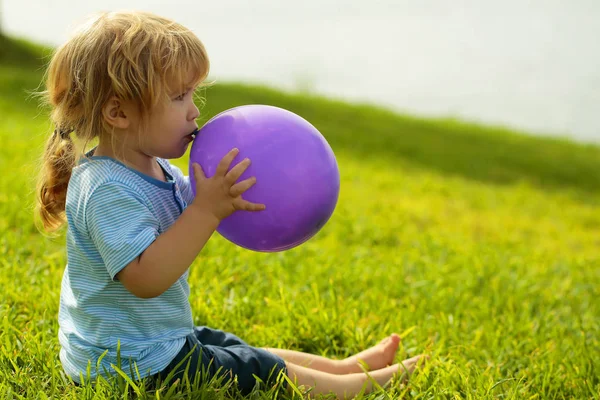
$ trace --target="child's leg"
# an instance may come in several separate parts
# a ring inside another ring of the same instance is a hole
[[[288,377],[293,381],[296,386],[313,387],[312,394],[327,394],[334,393],[338,398],[353,397],[363,390],[367,393],[371,392],[374,386],[373,381],[377,382],[381,387],[387,383],[395,376],[399,376],[405,379],[415,370],[422,356],[417,356],[394,365],[367,373],[355,373],[343,375],[337,375],[304,367],[290,363],[286,363]]]
[[[333,374],[345,374],[344,367],[341,363],[341,360],[335,360],[312,354],[295,351],[291,350],[271,348],[263,348],[266,350],[280,357],[285,360],[286,364],[291,363],[299,366]]]
[[[397,350],[400,338],[396,333],[382,340],[379,344],[364,351],[343,360],[335,360],[311,354],[290,350],[267,348],[266,349],[282,358],[287,362],[300,366],[317,370],[333,374],[347,374],[359,372],[363,372],[362,361],[367,365],[368,370],[377,370],[392,364]]]

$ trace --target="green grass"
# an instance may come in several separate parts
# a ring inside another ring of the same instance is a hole
[[[406,384],[364,398],[467,399],[597,399],[600,386],[600,148],[445,120],[423,120],[400,115],[367,105],[354,105],[306,95],[293,95],[258,87],[220,83],[207,90],[203,120],[226,108],[251,102],[278,105],[306,117],[326,136],[337,155],[342,178],[341,195],[333,218],[314,239],[295,249],[277,254],[260,254],[243,250],[215,235],[191,267],[191,299],[196,324],[226,329],[255,345],[289,348],[341,358],[368,347],[395,330],[404,336],[398,358],[426,352],[432,356],[430,364]],[[79,388],[67,382],[58,359],[57,316],[61,275],[66,261],[63,235],[53,239],[41,235],[34,226],[32,215],[35,174],[44,140],[51,133],[46,113],[24,90],[37,88],[42,75],[39,61],[44,50],[2,37],[0,57],[0,191],[0,399],[77,398],[111,399],[132,397],[134,389],[104,382]],[[139,398],[226,398],[226,394],[215,382],[199,387],[176,387],[170,395],[166,387],[157,395],[141,387]],[[256,392],[250,398],[271,398],[274,393]],[[186,157],[176,163],[187,169]]]

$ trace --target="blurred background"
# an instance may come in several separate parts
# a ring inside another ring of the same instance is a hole
[[[50,45],[57,45],[66,39],[71,29],[87,15],[100,10],[133,9],[147,10],[172,18],[193,29],[206,45],[212,64],[211,79],[257,83],[287,90],[313,93],[364,103],[381,105],[400,112],[421,116],[448,117],[506,127],[538,135],[564,137],[586,143],[600,143],[600,48],[600,0],[561,1],[557,0],[460,0],[456,1],[426,0],[307,0],[300,2],[267,0],[171,1],[146,0],[124,1],[112,0],[77,2],[70,0],[0,0],[1,29],[6,34]]]

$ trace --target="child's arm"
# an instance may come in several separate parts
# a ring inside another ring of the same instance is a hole
[[[138,297],[145,298],[152,298],[160,295],[179,279],[188,268],[210,238],[219,224],[219,220],[209,213],[205,213],[192,207],[187,207],[175,223],[167,231],[162,234],[138,257],[117,274],[116,278],[131,292]]]
[[[265,205],[251,203],[242,199],[241,195],[255,183],[255,178],[250,178],[240,182],[236,182],[249,165],[249,160],[244,160],[227,172],[228,168],[237,154],[235,148],[222,159],[214,176],[207,179],[198,164],[194,164],[194,171],[196,182],[196,197],[172,226],[162,234],[138,257],[116,275],[126,288],[138,297],[147,298],[159,296],[181,277],[213,234],[221,220],[237,210],[258,211],[265,209]]]

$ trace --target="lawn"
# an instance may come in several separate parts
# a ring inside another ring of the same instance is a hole
[[[337,156],[341,175],[341,194],[334,215],[318,235],[298,248],[275,254],[254,253],[240,248],[215,235],[190,268],[191,297],[195,323],[231,331],[255,346],[275,346],[341,358],[371,346],[393,331],[402,335],[398,359],[425,352],[431,356],[429,364],[409,381],[363,398],[468,399],[581,399],[600,398],[600,204],[600,147],[531,136],[500,128],[479,126],[452,120],[426,120],[398,114],[366,104],[351,104],[306,94],[292,94],[239,83],[217,83],[203,93],[202,122],[224,109],[248,103],[274,104],[302,115],[324,134]],[[52,238],[38,232],[33,219],[35,177],[45,139],[51,132],[47,110],[27,93],[40,85],[47,50],[28,43],[0,37],[0,167],[3,172],[0,188],[0,399],[90,398],[99,399],[127,398],[137,391],[140,398],[226,398],[227,393],[214,382],[198,387],[181,385],[156,392],[121,381],[76,387],[66,379],[58,358],[57,321],[61,277],[66,261],[64,232]],[[272,391],[256,391],[251,399],[273,398]],[[187,171],[187,155],[175,163]]]

